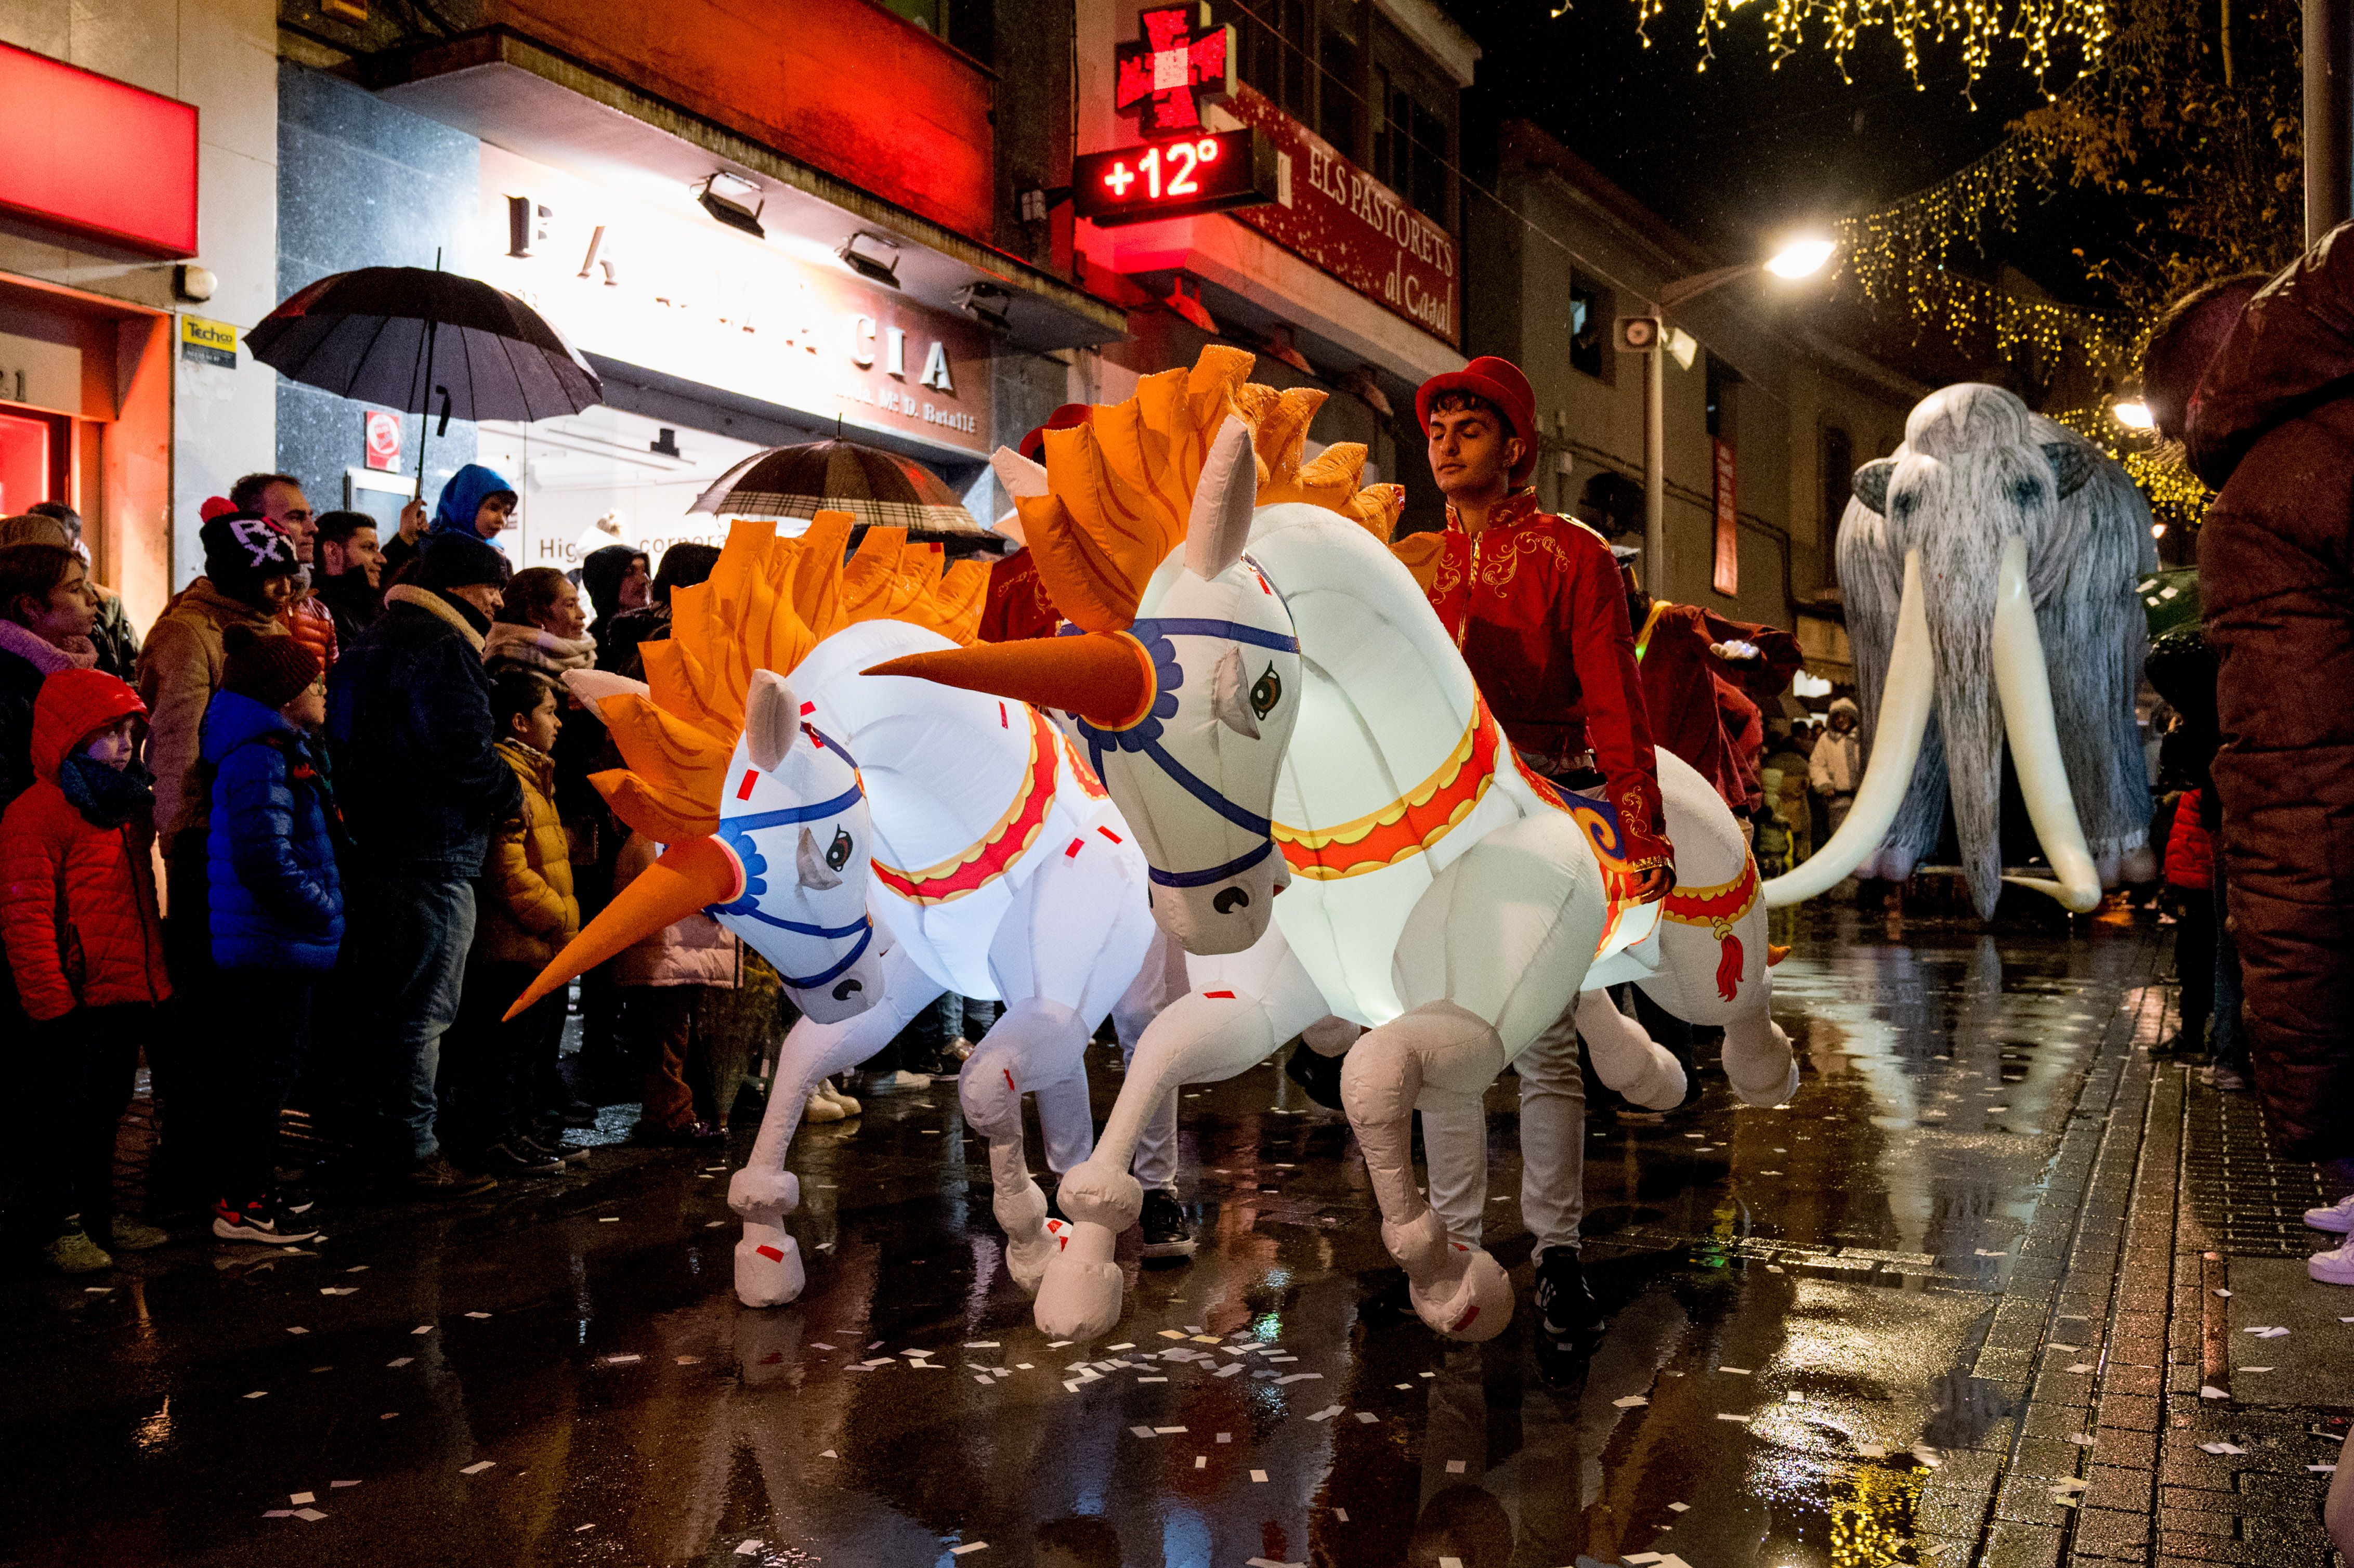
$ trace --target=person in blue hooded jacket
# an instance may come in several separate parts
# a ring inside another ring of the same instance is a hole
[[[217,1236],[282,1245],[316,1234],[285,1207],[277,1189],[275,1150],[280,1116],[309,1052],[312,988],[335,966],[345,926],[331,797],[309,734],[325,720],[325,683],[317,653],[294,638],[260,636],[233,626],[225,639],[224,683],[206,712],[201,759],[212,776],[207,885],[211,946],[224,999],[235,998],[238,1017],[215,1029],[206,1073]]]
[[[395,539],[383,546],[382,580],[388,584],[408,580],[405,572],[430,538],[448,534],[462,535],[485,543],[494,543],[496,535],[511,526],[519,498],[515,490],[503,475],[481,464],[468,464],[454,471],[441,490],[429,528],[412,535],[409,519],[423,513],[421,503],[413,502],[404,510],[402,528]]]

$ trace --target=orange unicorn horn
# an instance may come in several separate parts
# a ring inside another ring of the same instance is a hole
[[[865,675],[905,675],[1076,713],[1100,728],[1118,729],[1134,726],[1149,714],[1159,689],[1151,661],[1142,644],[1126,632],[1090,632],[1078,635],[995,643],[905,656],[865,670]]]
[[[588,926],[547,966],[504,1016],[508,1022],[573,979],[675,922],[707,906],[732,902],[743,892],[743,873],[736,858],[713,837],[700,837],[670,845],[655,862],[627,885]]]

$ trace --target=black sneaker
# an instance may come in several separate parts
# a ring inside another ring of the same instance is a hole
[[[599,1107],[584,1100],[573,1099],[555,1108],[554,1115],[563,1128],[582,1128],[595,1127],[599,1117]]]
[[[213,1233],[223,1240],[286,1246],[315,1238],[318,1231],[295,1219],[272,1199],[263,1198],[240,1206],[222,1199],[214,1204]]]
[[[1196,1244],[1191,1225],[1174,1194],[1156,1187],[1144,1192],[1140,1214],[1142,1235],[1141,1255],[1146,1258],[1189,1258],[1195,1255]]]
[[[565,1167],[561,1159],[521,1138],[512,1138],[491,1145],[483,1150],[480,1163],[492,1175],[515,1176],[560,1173]]]
[[[1285,1075],[1299,1086],[1313,1102],[1329,1109],[1344,1110],[1341,1086],[1343,1057],[1326,1056],[1311,1048],[1304,1041],[1295,1046],[1285,1066]]]
[[[587,1162],[590,1153],[587,1148],[568,1142],[555,1134],[517,1134],[509,1142],[521,1153],[544,1155],[554,1158],[563,1164],[575,1165]]]
[[[414,1165],[402,1178],[410,1193],[420,1198],[445,1199],[470,1197],[491,1191],[498,1184],[491,1176],[465,1171],[450,1161],[446,1156],[439,1151]]]
[[[1585,1280],[1578,1253],[1566,1247],[1553,1247],[1541,1254],[1536,1262],[1533,1298],[1540,1336],[1561,1342],[1585,1341],[1599,1332],[1604,1323],[1602,1313]]]

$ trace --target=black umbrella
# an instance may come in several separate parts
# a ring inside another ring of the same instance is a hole
[[[372,267],[323,277],[281,303],[247,335],[255,357],[297,381],[350,398],[413,413],[440,414],[434,434],[445,433],[449,418],[527,420],[574,413],[601,402],[601,381],[555,328],[524,302],[475,279],[421,268]],[[419,493],[421,498],[425,441],[419,440]]]

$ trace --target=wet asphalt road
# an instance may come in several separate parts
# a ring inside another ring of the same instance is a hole
[[[1136,1565],[1331,1564],[1547,1568],[1653,1552],[1698,1568],[1792,1568],[1968,1560],[1924,1495],[2008,1435],[2008,1399],[1972,1369],[2038,1205],[2078,1201],[2050,1185],[2053,1152],[2088,1066],[2159,964],[2155,931],[2122,922],[1914,923],[1901,939],[1849,908],[1807,912],[1776,991],[1806,1075],[1787,1108],[1736,1109],[1719,1075],[1660,1126],[1590,1122],[1586,1261],[1613,1327],[1582,1381],[1546,1387],[1529,1343],[1511,1081],[1491,1094],[1490,1245],[1516,1270],[1521,1315],[1490,1345],[1449,1348],[1413,1322],[1361,1320],[1361,1304],[1392,1277],[1346,1125],[1268,1066],[1185,1098],[1186,1197],[1201,1215],[1202,1255],[1189,1266],[1139,1267],[1128,1237],[1129,1315],[1101,1344],[1049,1345],[1000,1263],[981,1143],[965,1139],[951,1089],[867,1097],[863,1118],[798,1136],[810,1291],[793,1308],[753,1312],[735,1302],[721,1158],[613,1149],[577,1177],[510,1184],[483,1201],[428,1210],[323,1197],[323,1244],[292,1257],[191,1240],[86,1282],[11,1276],[0,1287],[16,1348],[0,1396],[0,1561],[23,1563]],[[1100,1114],[1116,1086],[1116,1053],[1092,1054]]]

